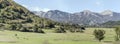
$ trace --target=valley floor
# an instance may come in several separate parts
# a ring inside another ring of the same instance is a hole
[[[35,33],[23,32],[14,31],[10,31],[4,30],[6,31],[0,31],[0,44],[112,44],[114,41],[115,36],[114,38],[115,34],[115,33],[113,28],[87,28],[84,33],[69,33],[71,32],[63,33],[55,33],[51,32],[54,30],[45,30],[47,29],[43,30],[47,33],[43,34],[39,33]],[[102,42],[98,42],[94,37],[93,34],[94,29],[102,29],[106,31],[105,38]]]

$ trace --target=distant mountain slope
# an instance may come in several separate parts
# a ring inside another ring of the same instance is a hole
[[[92,25],[102,23],[104,23],[108,21],[116,21],[120,20],[120,13],[109,11],[111,10],[106,10],[103,12],[102,13],[98,13],[87,10],[81,11],[83,12],[70,13],[57,10],[51,10],[47,12],[45,12],[39,11],[41,12],[36,11],[32,12],[35,13],[37,15],[41,16],[39,17],[47,18],[51,19],[55,21],[67,23],[71,23],[83,25]]]
[[[66,22],[69,21],[70,13],[64,12],[58,10],[51,10],[47,12],[43,12],[41,11],[41,12],[37,12],[35,14],[37,14],[37,15],[39,14],[39,16],[44,17],[44,18],[48,18],[55,21],[64,22],[66,21]],[[67,21],[66,20],[67,20]]]
[[[120,25],[120,21],[109,21],[102,24],[103,25],[109,25],[113,26],[114,25]]]

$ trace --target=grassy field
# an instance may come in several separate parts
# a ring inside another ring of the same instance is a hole
[[[113,28],[87,28],[84,33],[72,33],[68,32],[66,33],[52,33],[53,30],[43,30],[47,33],[43,34],[39,33],[35,33],[23,32],[14,31],[10,31],[4,30],[6,31],[0,31],[0,44],[112,44],[113,41],[114,43],[114,39],[115,33]],[[106,31],[105,38],[102,42],[99,42],[94,38],[93,33],[94,29],[102,29]],[[14,35],[17,34],[17,36]]]

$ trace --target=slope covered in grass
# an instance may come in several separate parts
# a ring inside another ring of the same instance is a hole
[[[53,33],[54,30],[43,30],[47,33],[44,34],[34,33],[25,32],[11,31],[0,31],[0,44],[112,44],[114,41],[114,37],[115,33],[113,28],[87,28],[85,32],[83,33],[69,33],[71,32],[63,33]],[[103,42],[100,42],[94,38],[93,31],[96,29],[102,29],[106,31],[105,38],[105,39],[101,41]],[[17,36],[14,35],[17,34]]]

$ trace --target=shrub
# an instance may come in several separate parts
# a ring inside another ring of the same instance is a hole
[[[81,27],[79,31],[78,29],[78,32],[84,33],[84,30],[86,30],[85,27]]]
[[[19,30],[22,32],[29,32],[29,30],[25,27],[23,27]]]
[[[81,27],[81,30],[86,30],[85,27]]]
[[[33,32],[38,32],[38,28],[39,29],[38,25],[35,24],[33,27]]]
[[[28,23],[32,23],[34,21],[30,18],[27,18],[26,21]]]
[[[39,27],[39,26],[35,24],[33,28],[33,32],[40,33],[46,33],[41,29]]]
[[[96,39],[100,41],[104,39],[104,37],[105,31],[103,30],[94,30],[94,35]]]
[[[83,33],[85,29],[85,27],[80,27],[82,28],[76,27],[78,28],[73,28],[69,29],[70,31],[70,32],[74,33],[75,32],[79,32]]]
[[[17,29],[16,24],[12,24],[10,27],[10,30],[16,30]]]
[[[21,24],[17,24],[17,30],[16,28],[17,32],[19,30],[24,26]]]
[[[42,29],[38,29],[37,33],[45,33]]]
[[[64,28],[60,27],[60,28],[55,29],[55,33],[65,33],[66,32]]]
[[[75,31],[75,29],[70,29],[69,28],[70,32],[74,33]]]

